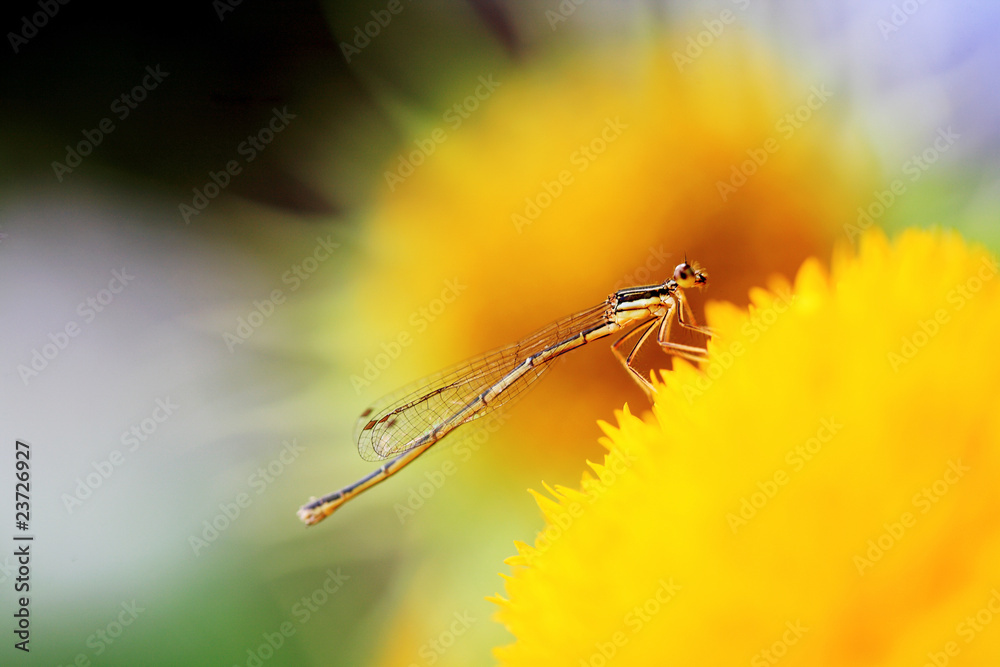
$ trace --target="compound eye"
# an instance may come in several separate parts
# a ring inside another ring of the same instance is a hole
[[[683,286],[691,282],[694,276],[694,272],[691,266],[686,263],[683,263],[676,266],[674,273],[674,280]]]

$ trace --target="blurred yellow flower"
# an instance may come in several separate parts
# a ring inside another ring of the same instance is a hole
[[[826,255],[859,205],[867,202],[877,182],[867,147],[839,116],[840,97],[821,81],[797,81],[763,48],[744,38],[708,51],[681,69],[671,56],[689,37],[684,32],[637,45],[609,45],[584,53],[562,53],[533,61],[529,69],[489,72],[456,84],[453,96],[442,103],[443,113],[427,117],[385,165],[370,223],[363,238],[366,268],[349,305],[364,338],[353,349],[393,350],[401,360],[392,367],[402,381],[514,340],[556,318],[597,303],[617,288],[663,281],[685,253],[713,269],[724,268],[733,278],[712,287],[714,297],[743,303],[748,289],[776,272],[790,276],[808,255]],[[571,435],[591,434],[593,422],[582,417],[606,409],[636,389],[605,350],[584,351],[545,384],[553,397],[574,391],[579,400],[566,407]],[[535,400],[519,407],[511,430],[522,429],[523,459],[566,455],[559,438],[542,449],[520,425],[551,422],[551,407]],[[372,330],[400,337],[372,345]],[[355,372],[358,392],[371,391]],[[386,296],[399,294],[399,302],[387,303]]]
[[[503,665],[848,665],[986,665],[1000,658],[1000,483],[1000,289],[995,258],[951,232],[910,230],[891,243],[879,231],[866,234],[857,253],[836,252],[829,277],[814,259],[804,263],[792,287],[780,280],[752,292],[749,312],[729,304],[709,303],[706,317],[718,334],[710,346],[710,360],[701,372],[684,363],[664,376],[651,417],[643,420],[624,409],[615,428],[605,424],[607,457],[576,489],[557,487],[538,499],[548,524],[533,546],[519,544],[497,617],[517,637],[514,644],[494,650]]]
[[[807,256],[829,256],[835,240],[880,183],[871,152],[844,113],[847,92],[790,65],[747,33],[735,33],[680,68],[673,57],[693,33],[679,28],[637,39],[535,52],[515,66],[476,71],[457,79],[420,117],[392,99],[386,108],[401,119],[406,138],[380,167],[370,214],[359,229],[357,262],[364,267],[345,288],[346,301],[324,311],[335,321],[337,355],[352,377],[352,394],[369,400],[429,372],[518,339],[557,318],[596,304],[617,288],[663,281],[686,254],[718,276],[707,295],[745,305],[748,290],[776,273],[791,277]],[[397,621],[403,630],[383,633],[384,665],[399,665],[398,656],[415,655],[412,633],[433,638],[458,605],[477,611],[478,596],[493,571],[471,566],[494,562],[505,546],[496,544],[497,526],[534,525],[533,507],[511,501],[511,485],[522,488],[540,475],[577,476],[581,458],[599,456],[594,417],[609,415],[626,400],[646,400],[609,351],[610,340],[569,354],[532,395],[502,416],[506,423],[429,505],[435,508],[412,524],[417,531],[440,531],[433,558],[437,581],[421,584],[434,595],[413,595],[410,579]],[[405,503],[424,474],[408,469],[395,488],[374,493],[366,502]],[[468,665],[478,631],[465,637],[435,664]],[[441,551],[462,554],[462,567],[440,567]],[[467,524],[471,515],[482,532],[454,531],[455,520]],[[330,349],[329,328],[321,326],[323,349]],[[647,369],[657,350],[636,360]],[[704,298],[691,299],[700,318]],[[441,465],[428,457],[416,467]],[[500,642],[492,635],[481,651]]]

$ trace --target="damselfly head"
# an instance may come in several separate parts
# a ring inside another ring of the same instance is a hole
[[[686,261],[676,266],[672,279],[682,288],[701,287],[707,284],[708,274],[702,270],[697,263],[690,264]]]

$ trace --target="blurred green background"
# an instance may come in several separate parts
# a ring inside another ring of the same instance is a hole
[[[627,402],[640,412],[648,407],[602,343],[590,346],[490,428],[457,437],[312,529],[303,528],[294,511],[311,496],[335,490],[369,471],[350,438],[357,415],[386,391],[604,299],[616,287],[662,281],[685,254],[706,264],[713,282],[706,296],[746,303],[746,289],[851,242],[865,218],[889,230],[941,223],[1000,250],[999,8],[986,0],[941,5],[882,1],[560,2],[219,2],[161,4],[20,2],[5,7],[0,116],[0,434],[4,443],[3,498],[13,498],[13,442],[18,438],[32,445],[31,652],[13,649],[14,547],[0,549],[0,582],[7,635],[0,662],[15,665],[492,665],[490,649],[513,639],[490,615],[515,540],[531,541],[543,521],[526,489],[550,482],[572,485],[600,454],[598,421]],[[549,188],[565,169],[573,181],[555,196]],[[780,141],[764,162],[756,158],[770,137]]]

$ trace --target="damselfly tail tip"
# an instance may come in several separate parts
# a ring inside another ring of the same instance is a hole
[[[335,501],[317,504],[316,499],[312,498],[309,503],[301,507],[297,512],[298,518],[307,525],[315,525],[330,515],[340,506],[341,502]]]

